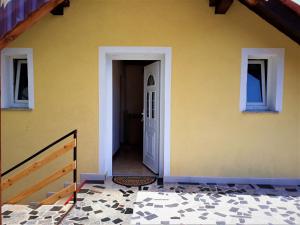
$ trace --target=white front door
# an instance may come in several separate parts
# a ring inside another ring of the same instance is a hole
[[[160,74],[160,61],[148,65],[144,69],[144,121],[143,144],[143,163],[150,169],[157,174],[159,170],[159,90],[160,84],[159,86]]]

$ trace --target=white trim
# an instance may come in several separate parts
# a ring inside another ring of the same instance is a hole
[[[282,110],[283,89],[284,69],[284,58],[285,50],[282,48],[243,48],[242,51],[241,72],[240,95],[240,111],[247,111],[247,83],[248,59],[268,59],[267,90],[267,106],[269,111],[281,112]]]
[[[160,163],[159,176],[170,176],[170,130],[171,108],[171,73],[172,49],[168,47],[99,47],[99,160],[99,173],[111,176],[112,174],[112,96],[112,60],[161,60],[161,78],[160,107]]]
[[[6,48],[1,51],[1,87],[2,91],[1,102],[1,108],[11,108],[15,107],[24,108],[25,105],[26,108],[33,109],[34,107],[34,80],[33,57],[33,50],[30,48]],[[13,59],[23,59],[25,58],[27,59],[28,79],[28,104],[24,104],[23,102],[18,105],[14,104],[14,100],[13,95],[14,97],[13,86]]]
[[[207,177],[187,176],[167,176],[163,179],[164,183],[176,183],[180,182],[185,183],[207,183],[226,184],[230,183],[237,184],[259,184],[280,185],[300,185],[300,179],[298,178],[265,178],[237,177]]]

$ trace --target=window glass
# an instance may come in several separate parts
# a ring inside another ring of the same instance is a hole
[[[28,71],[27,60],[25,59],[14,59],[14,98],[15,102],[19,102],[19,101],[23,102],[27,102],[28,100]]]
[[[152,92],[152,117],[154,120],[155,116],[155,92]]]
[[[261,71],[262,71],[261,66],[260,64],[248,64],[247,86],[247,102],[253,103],[258,102],[263,102],[263,94],[262,90],[263,86],[262,81],[263,77]]]
[[[19,89],[18,87],[18,100],[28,100],[28,78],[27,67],[27,63],[22,63],[20,67],[21,67],[20,70]]]
[[[149,92],[147,92],[147,102],[146,103],[147,107],[146,105],[147,111],[146,109],[147,113],[146,111],[147,117],[148,119],[149,117]]]
[[[266,103],[267,95],[267,72],[268,60],[266,59],[250,59],[252,60],[248,60],[247,81],[247,104],[252,107],[254,106],[263,107],[267,106],[267,101]]]

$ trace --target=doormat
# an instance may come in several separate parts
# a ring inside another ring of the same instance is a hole
[[[122,185],[128,187],[138,187],[152,184],[153,183],[156,181],[156,177],[148,176],[114,176],[113,178],[113,182],[117,184]]]

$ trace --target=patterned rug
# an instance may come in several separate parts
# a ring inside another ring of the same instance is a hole
[[[113,182],[117,184],[122,185],[128,187],[138,187],[152,184],[153,183],[156,181],[156,177],[148,176],[114,176],[113,178]]]

